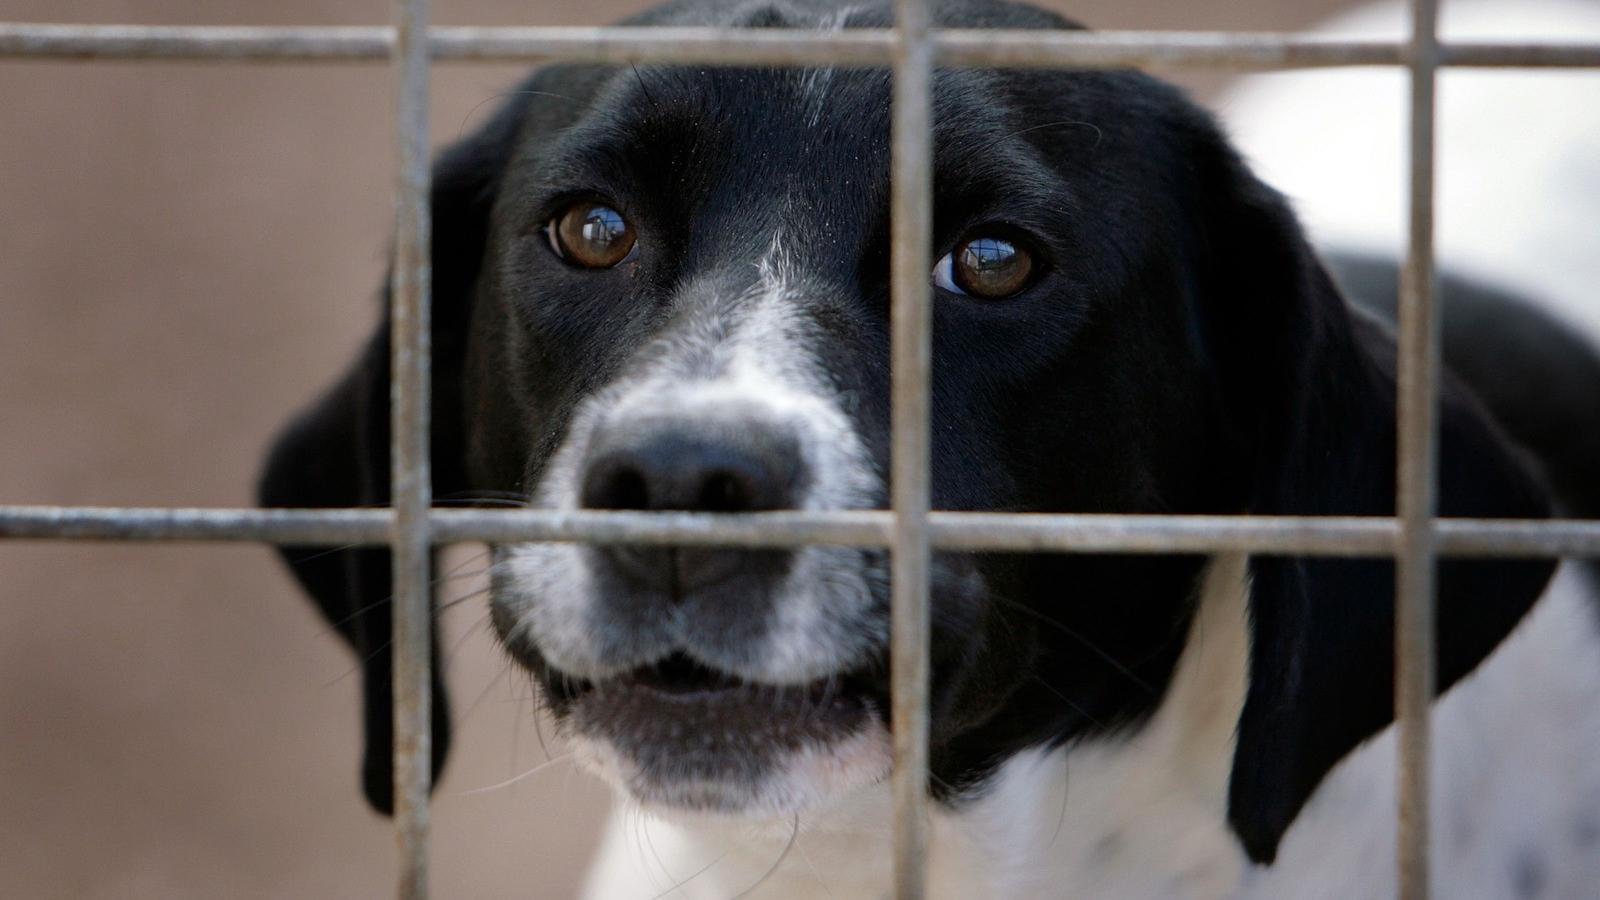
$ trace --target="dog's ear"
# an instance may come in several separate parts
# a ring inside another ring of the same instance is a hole
[[[1222,387],[1248,467],[1248,512],[1266,515],[1393,515],[1396,471],[1395,345],[1391,335],[1350,309],[1311,250],[1281,197],[1258,181],[1219,137],[1210,154],[1200,154],[1206,258],[1199,319],[1222,373]],[[1252,561],[1250,682],[1238,729],[1229,800],[1229,820],[1253,860],[1271,862],[1284,833],[1332,765],[1393,718],[1394,564],[1388,560],[1258,557]],[[1549,514],[1544,490],[1473,398],[1449,376],[1442,379],[1440,403],[1440,515],[1540,518]],[[1554,565],[1543,561],[1444,561],[1437,580],[1437,683],[1441,691],[1473,669],[1514,626],[1542,592]]]
[[[464,467],[461,378],[468,323],[494,194],[516,132],[518,111],[514,103],[475,135],[446,151],[435,166],[431,194],[433,291],[432,474],[435,497],[468,488]],[[276,440],[258,484],[258,500],[264,507],[382,507],[389,503],[390,324],[386,304],[380,323],[351,368],[315,405],[295,419]],[[391,664],[391,552],[385,547],[339,548],[288,546],[279,549],[298,581],[352,649],[362,668],[364,715],[363,788],[372,807],[388,815],[393,806],[393,738]],[[450,720],[434,635],[432,766],[436,777],[450,745]]]

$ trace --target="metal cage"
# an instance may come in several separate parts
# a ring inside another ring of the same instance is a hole
[[[1398,866],[1401,897],[1427,898],[1429,707],[1433,694],[1434,562],[1440,555],[1600,556],[1600,521],[1437,520],[1436,424],[1440,342],[1433,276],[1435,84],[1439,67],[1600,68],[1600,43],[1440,43],[1436,0],[1412,0],[1412,36],[1408,41],[1344,40],[1267,33],[1127,32],[1060,33],[932,29],[927,0],[897,0],[894,29],[830,32],[696,28],[429,28],[429,0],[396,0],[394,27],[304,28],[88,26],[0,23],[0,59],[201,60],[220,62],[392,61],[396,78],[397,224],[392,289],[392,509],[288,510],[0,506],[0,539],[147,541],[246,541],[302,545],[391,544],[396,583],[394,627],[396,806],[400,897],[428,895],[430,547],[457,541],[581,541],[778,546],[825,543],[888,548],[892,554],[892,699],[895,897],[910,900],[924,896],[927,799],[928,562],[930,549],[1143,553],[1239,551],[1303,555],[1392,557],[1397,561],[1396,708],[1400,734]],[[931,78],[934,66],[1099,68],[1155,66],[1235,70],[1359,66],[1403,66],[1410,81],[1408,252],[1400,281],[1397,516],[1390,517],[1155,516],[959,513],[929,511],[929,289],[925,280],[931,229]],[[429,480],[429,207],[428,89],[431,61],[883,66],[893,69],[892,200],[892,505],[889,511],[735,514],[434,510]]]

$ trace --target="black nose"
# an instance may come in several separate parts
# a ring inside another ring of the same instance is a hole
[[[794,508],[807,481],[796,436],[790,428],[756,418],[735,418],[710,422],[676,419],[622,421],[602,426],[594,435],[581,485],[580,503],[591,509],[718,512],[754,512]],[[623,574],[661,589],[681,591],[713,583],[737,572],[752,554],[734,549],[650,547],[639,545],[601,548],[602,556],[616,564]]]

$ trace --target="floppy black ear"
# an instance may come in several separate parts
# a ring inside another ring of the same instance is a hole
[[[1393,515],[1395,489],[1395,345],[1390,334],[1346,305],[1279,196],[1256,180],[1230,150],[1219,147],[1208,171],[1210,284],[1204,299],[1228,400],[1251,458],[1251,513],[1271,515]],[[1252,860],[1270,863],[1285,831],[1333,764],[1393,719],[1394,567],[1392,561],[1257,556],[1252,562],[1252,641],[1247,698],[1240,718],[1229,798],[1229,819]],[[1473,398],[1450,376],[1441,385],[1440,513],[1446,516],[1543,517],[1549,514],[1544,491]],[[1545,588],[1553,562],[1472,560],[1440,564],[1437,596],[1438,684],[1441,691],[1474,668],[1516,624]]]
[[[432,472],[435,497],[467,489],[463,457],[462,360],[475,282],[482,261],[489,209],[517,127],[517,109],[506,109],[482,131],[446,152],[435,166],[431,196],[433,289]],[[271,507],[369,507],[389,504],[390,326],[386,302],[378,328],[346,375],[311,408],[293,421],[276,440],[258,484],[259,503]],[[287,546],[279,549],[295,577],[352,649],[362,668],[365,742],[361,783],[372,807],[387,815],[393,809],[391,641],[391,554],[387,548],[345,548]],[[436,777],[450,746],[450,717],[434,639],[433,768]]]

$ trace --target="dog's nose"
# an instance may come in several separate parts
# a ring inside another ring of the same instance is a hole
[[[588,508],[622,510],[672,510],[718,512],[748,512],[792,508],[800,468],[797,442],[791,431],[758,422],[740,422],[705,425],[689,422],[665,422],[606,428],[596,435],[582,483],[582,504]]]
[[[719,512],[752,512],[795,508],[806,481],[798,439],[791,428],[757,419],[721,420],[712,423],[674,419],[615,423],[600,427],[594,437],[581,484],[581,504],[590,509]],[[679,592],[719,581],[738,571],[751,553],[730,548],[677,548],[617,545],[600,549],[625,575],[658,588]]]

